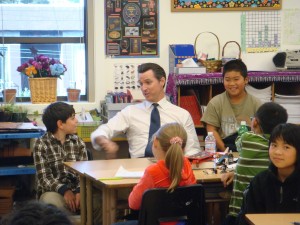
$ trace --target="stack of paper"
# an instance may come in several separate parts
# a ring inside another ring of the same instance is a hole
[[[248,85],[246,87],[246,91],[250,94],[256,97],[262,101],[263,103],[265,102],[269,102],[271,101],[272,93],[271,86],[268,87],[263,89],[259,89],[252,87],[254,86]]]
[[[115,175],[115,177],[124,178],[141,178],[143,176],[144,172],[145,171],[129,171],[127,170],[121,165]]]
[[[294,123],[299,124],[300,122],[300,95],[293,96],[289,95],[283,95],[275,94],[274,102],[275,102],[282,105],[287,110],[288,114],[288,122],[290,123]]]

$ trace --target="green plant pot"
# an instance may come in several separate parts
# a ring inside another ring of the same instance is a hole
[[[26,122],[27,120],[27,113],[12,113],[12,122]]]
[[[5,111],[1,111],[0,114],[0,122],[11,122],[12,120],[12,113],[10,112]]]

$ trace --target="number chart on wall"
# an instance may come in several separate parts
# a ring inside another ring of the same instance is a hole
[[[105,16],[106,30],[106,55],[113,57],[126,57],[130,56],[141,57],[155,57],[159,55],[158,34],[158,6],[159,0],[105,0],[105,6],[106,12]]]

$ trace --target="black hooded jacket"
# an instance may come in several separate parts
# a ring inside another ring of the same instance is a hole
[[[246,224],[244,218],[244,214],[257,213],[300,213],[300,171],[297,167],[294,172],[282,182],[277,178],[277,169],[272,165],[266,170],[256,175],[251,182],[244,197],[244,203],[240,214],[238,218],[237,224]]]

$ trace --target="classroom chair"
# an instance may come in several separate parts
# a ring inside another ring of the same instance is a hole
[[[167,192],[167,188],[155,188],[147,190],[143,195],[141,208],[139,214],[139,225],[151,225],[169,224],[174,221],[182,222],[179,224],[190,224],[205,225],[205,205],[204,188],[200,183],[195,185],[180,187],[176,188],[173,192]]]

